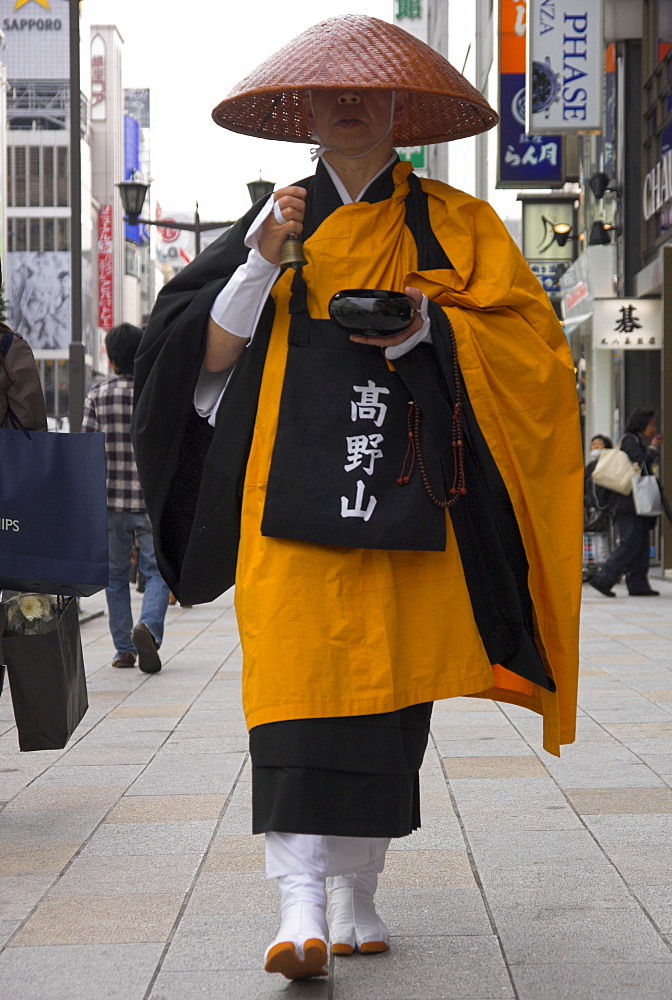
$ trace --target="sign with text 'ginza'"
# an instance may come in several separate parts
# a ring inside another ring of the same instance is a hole
[[[633,299],[608,298],[594,300],[593,329],[593,347],[602,349],[657,350],[662,348],[663,340],[662,301],[658,299]]]
[[[526,95],[527,133],[599,132],[602,127],[602,106],[604,59],[603,0],[528,0]]]

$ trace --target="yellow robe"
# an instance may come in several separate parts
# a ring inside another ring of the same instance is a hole
[[[454,327],[461,367],[473,409],[509,492],[527,555],[537,643],[558,691],[552,694],[497,665],[491,667],[478,632],[449,515],[446,552],[380,551],[316,545],[263,537],[260,530],[287,354],[291,273],[286,271],[273,288],[276,309],[245,480],[235,602],[243,650],[243,701],[249,728],[274,721],[388,712],[418,703],[461,695],[476,695],[523,705],[544,715],[544,747],[559,755],[559,745],[574,740],[580,595],[583,472],[574,371],[566,339],[543,290],[490,206],[439,182],[423,180],[433,229],[455,269],[418,273],[415,241],[404,223],[409,164],[398,164],[394,171],[395,191],[389,201],[344,205],[329,216],[305,244],[309,312],[314,319],[328,319],[328,300],[339,289],[358,287],[399,289],[414,285],[443,307]]]

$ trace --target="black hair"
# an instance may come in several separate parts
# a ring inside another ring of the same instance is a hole
[[[635,408],[628,417],[624,430],[627,433],[642,433],[657,413],[654,409]]]
[[[105,346],[110,364],[116,368],[119,374],[129,375],[133,374],[134,361],[143,333],[139,327],[129,323],[122,323],[109,330],[105,337]]]
[[[592,434],[591,442],[598,439],[602,441],[605,448],[608,449],[613,449],[613,444],[612,439],[602,433]]]

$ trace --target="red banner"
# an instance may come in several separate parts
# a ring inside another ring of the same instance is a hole
[[[105,205],[100,208],[98,219],[98,326],[107,332],[113,325],[113,247],[112,206]]]

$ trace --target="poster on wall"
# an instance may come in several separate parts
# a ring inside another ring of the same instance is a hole
[[[7,282],[6,297],[8,305],[8,324],[26,339],[33,350],[67,350],[70,339],[71,323],[71,257],[68,251],[13,251],[8,254]]]
[[[528,133],[534,134],[552,131],[563,133],[581,133],[600,132],[602,125],[603,70],[604,64],[603,0],[527,0],[526,121]]]
[[[498,188],[560,187],[563,183],[563,138],[559,135],[530,135],[526,129],[525,69],[526,65],[526,0],[499,0],[499,101],[500,123],[498,133]]]

